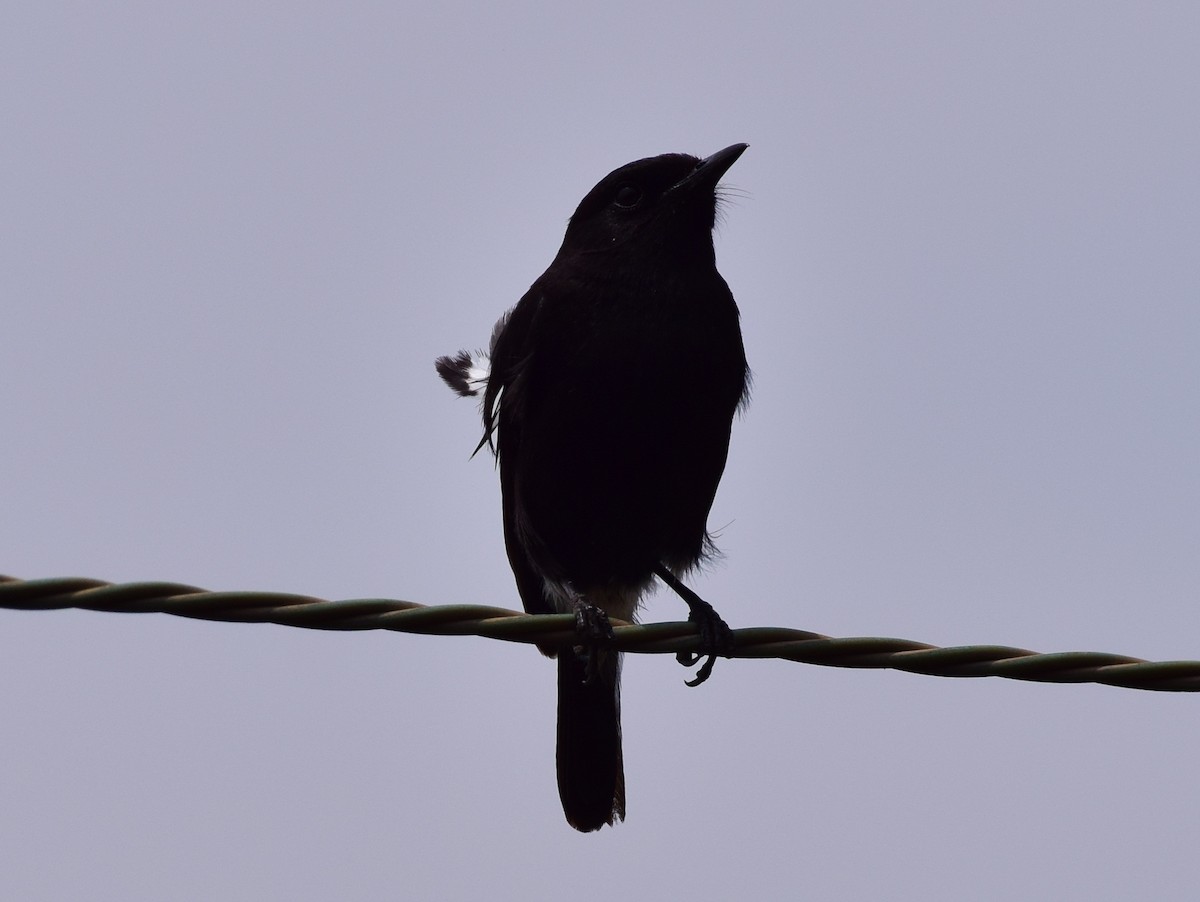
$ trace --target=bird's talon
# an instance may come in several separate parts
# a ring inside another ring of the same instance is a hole
[[[714,667],[716,658],[716,654],[710,654],[693,680],[684,681],[686,686],[695,687],[703,683],[710,677]]]
[[[603,610],[587,602],[580,596],[575,599],[574,608],[577,636],[581,642],[573,648],[574,653],[585,662],[585,670],[584,681],[585,685],[592,685],[600,673],[603,657],[610,652],[604,647],[613,641],[614,635],[608,616]]]

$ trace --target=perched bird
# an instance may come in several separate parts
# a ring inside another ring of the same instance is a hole
[[[629,163],[606,176],[580,201],[553,262],[493,330],[488,355],[465,352],[436,360],[437,373],[461,396],[482,395],[483,439],[498,457],[507,553],[526,612],[575,614],[579,641],[574,646],[541,648],[558,660],[557,780],[566,821],[582,832],[625,818],[625,797],[619,711],[619,655],[605,647],[609,616],[630,622],[656,575],[685,598],[710,652],[728,651],[730,630],[708,605],[678,580],[714,551],[705,523],[727,459],[733,416],[747,398],[749,375],[734,298],[716,267],[712,236],[718,200],[717,183],[748,146],[737,143],[702,160],[686,154],[665,154]],[[699,679],[712,667],[711,654]]]

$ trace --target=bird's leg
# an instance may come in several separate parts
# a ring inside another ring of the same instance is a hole
[[[717,614],[714,608],[676,578],[665,565],[660,564],[655,567],[654,573],[689,605],[689,621],[697,625],[707,658],[694,679],[685,683],[689,686],[698,686],[711,676],[717,654],[729,657],[734,647],[734,640],[732,631],[725,621]],[[694,666],[703,655],[681,652],[677,656],[677,661],[687,667]]]
[[[599,607],[590,603],[572,587],[567,586],[576,621],[576,631],[579,642],[571,651],[586,662],[584,684],[591,684],[599,672],[600,663],[609,651],[606,647],[613,641],[614,635],[607,613]]]

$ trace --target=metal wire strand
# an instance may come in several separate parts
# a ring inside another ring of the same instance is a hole
[[[27,581],[0,575],[0,608],[23,610],[54,610],[71,608],[118,613],[162,613],[212,621],[266,623],[325,630],[388,630],[418,634],[474,635],[514,642],[569,645],[576,641],[574,615],[531,615],[502,608],[477,605],[429,606],[393,599],[357,599],[334,601],[300,595],[264,592],[210,592],[196,587],[168,582],[113,583],[87,578],[59,578]],[[1136,689],[1185,692],[1200,692],[1200,661],[1152,662],[1126,656],[1094,652],[1041,653],[1004,646],[960,646],[943,648],[903,639],[866,637],[834,638],[803,630],[763,627],[735,629],[731,658],[773,658],[826,666],[873,669],[885,668],[941,677],[999,677],[1036,682],[1095,683]],[[652,653],[704,652],[696,626],[689,622],[667,622],[636,625],[614,620],[614,649],[627,652]]]

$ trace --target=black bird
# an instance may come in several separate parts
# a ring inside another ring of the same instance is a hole
[[[483,440],[499,458],[506,550],[525,609],[531,613],[576,613],[579,645],[541,650],[558,658],[557,784],[567,821],[579,831],[593,831],[626,816],[619,713],[619,655],[605,648],[609,615],[629,622],[656,575],[684,597],[711,653],[730,650],[730,631],[713,609],[678,581],[714,551],[705,523],[727,458],[733,416],[747,398],[749,376],[734,298],[716,267],[712,235],[718,199],[717,182],[748,146],[737,143],[704,159],[673,153],[632,162],[611,172],[586,195],[570,219],[561,248],[550,266],[493,329],[489,355],[462,353],[436,360],[437,372],[461,396],[482,394]]]

